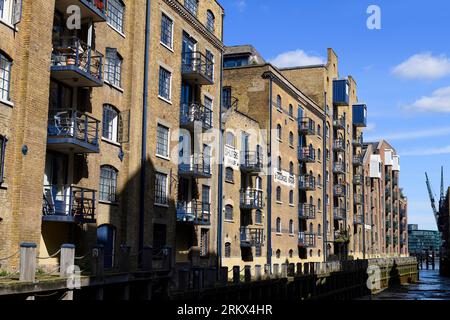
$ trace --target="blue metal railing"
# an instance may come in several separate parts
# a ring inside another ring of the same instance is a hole
[[[200,74],[206,78],[211,82],[213,82],[214,68],[214,62],[209,59],[201,52],[196,51],[194,52],[182,52],[182,73],[185,74],[197,73]]]
[[[247,189],[245,190],[241,190],[240,193],[240,205],[242,208],[261,209],[264,207],[263,198],[263,193],[261,190],[251,189]]]
[[[213,126],[213,114],[212,110],[205,106],[199,103],[191,102],[193,103],[181,103],[181,110],[180,121],[182,125],[188,125],[193,124],[196,122],[201,122],[204,129],[211,129]]]
[[[304,219],[310,220],[315,219],[316,215],[316,210],[314,205],[310,204],[302,203],[303,204],[299,204],[299,218]]]
[[[240,236],[241,246],[251,246],[262,245],[264,241],[264,229],[245,227],[241,227],[240,230]]]
[[[211,210],[211,204],[202,202],[195,200],[189,201],[191,202],[186,201],[182,201],[177,203],[177,221],[182,222],[205,225],[210,224]]]
[[[315,149],[314,149],[310,147],[299,147],[298,150],[298,159],[301,161],[310,162],[314,162],[315,160]]]
[[[316,245],[316,234],[312,233],[303,232],[299,232],[298,236],[298,240],[299,244],[304,246],[308,248],[314,248]]]

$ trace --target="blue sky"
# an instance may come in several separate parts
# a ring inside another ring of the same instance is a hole
[[[351,75],[357,80],[359,100],[367,103],[369,125],[365,134],[366,141],[383,137],[389,140],[401,156],[401,184],[409,200],[409,223],[418,223],[423,229],[436,229],[425,184],[424,171],[428,172],[438,197],[440,180],[440,165],[445,166],[445,185],[450,187],[450,43],[449,39],[450,21],[450,0],[411,1],[401,0],[352,0],[338,1],[320,0],[310,1],[288,0],[221,0],[225,10],[225,45],[253,44],[266,59],[282,66],[308,64],[326,59],[326,49],[331,46],[337,53],[340,60],[339,71],[341,76]],[[369,30],[365,24],[369,16],[366,12],[369,5],[377,5],[381,10],[381,30]]]

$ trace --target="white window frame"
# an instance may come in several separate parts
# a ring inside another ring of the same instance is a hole
[[[0,15],[0,20],[9,26],[12,26],[13,5],[14,1],[15,0],[0,0],[1,1],[3,1],[3,12],[1,16]]]
[[[168,187],[168,175],[169,174],[157,171],[156,170],[155,177],[155,195],[154,193],[155,199],[154,204],[157,206],[168,207],[169,198]],[[159,175],[165,176],[165,195],[167,202],[168,203],[158,203],[156,200],[156,175]]]
[[[160,65],[160,67],[158,70],[158,98],[162,99],[162,100],[171,104],[172,104],[172,89],[173,73],[172,71]],[[160,77],[161,71],[162,68],[164,70],[170,74],[169,79],[169,96],[168,98],[161,96],[159,91],[160,87],[161,75]]]
[[[170,127],[167,126],[160,123],[157,124],[156,141],[158,145],[158,128],[161,127],[167,129],[167,155],[163,155],[158,153],[158,149],[157,147],[155,151],[157,157],[162,158],[166,160],[170,160],[170,143],[171,131]]]
[[[162,45],[173,52],[174,34],[174,23],[175,25],[174,19],[164,12],[162,12],[161,17],[161,28],[160,41],[161,45]],[[172,22],[171,27],[171,31],[170,29],[171,35],[171,41],[170,45],[167,44],[163,42],[161,38],[162,30],[162,26],[163,16]]]
[[[111,123],[112,128],[112,132],[111,133],[112,139],[103,136],[103,129],[102,132],[102,140],[105,140],[109,142],[115,143],[119,143],[119,135],[118,131],[119,125],[119,121],[120,113],[118,109],[109,104],[105,104],[103,108],[103,112],[105,112],[105,108],[109,108],[115,111],[117,115],[113,120],[112,118],[112,125]],[[105,124],[107,123],[102,123],[103,126],[107,125]],[[102,114],[102,119],[103,121],[104,117]]]

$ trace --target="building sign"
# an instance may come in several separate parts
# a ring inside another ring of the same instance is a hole
[[[276,168],[274,171],[274,181],[287,186],[291,188],[295,188],[296,186],[296,180],[295,175],[291,175],[289,172],[285,171],[278,171]]]
[[[369,225],[365,224],[365,229],[367,230],[371,230],[372,229],[371,225]]]
[[[227,167],[231,167],[235,169],[239,169],[240,163],[240,158],[239,156],[240,152],[236,149],[225,145],[224,150],[224,166]]]

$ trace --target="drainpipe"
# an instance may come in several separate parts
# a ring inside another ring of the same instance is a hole
[[[366,253],[365,234],[366,231],[365,227],[366,223],[365,216],[365,185],[364,168],[364,164],[363,162],[362,179],[363,177],[362,192],[362,215],[363,215],[362,219],[363,227],[362,225],[363,251],[363,259],[367,258],[366,257]]]
[[[272,242],[271,236],[272,214],[271,216],[272,202],[272,134],[271,136],[272,130],[272,100],[273,96],[272,87],[272,77],[269,77],[269,129],[270,127],[269,133],[269,137],[268,160],[268,174],[267,193],[268,197],[267,224],[267,263],[270,267],[270,271],[272,269],[271,265],[272,257]]]
[[[144,66],[143,96],[142,122],[141,161],[140,189],[139,210],[139,220],[138,243],[138,264],[142,265],[143,258],[144,236],[145,210],[146,171],[147,151],[147,121],[148,99],[148,90],[149,76],[148,72],[149,62],[150,32],[151,2],[151,0],[146,0],[146,5],[145,39]]]
[[[323,153],[322,151],[323,157],[323,173],[322,177],[323,181],[323,224],[324,228],[323,235],[323,259],[325,263],[327,260],[328,252],[327,248],[328,242],[328,236],[327,232],[328,228],[327,221],[327,207],[326,198],[328,185],[327,180],[326,174],[327,170],[327,162],[326,158],[327,152],[327,141],[326,132],[327,124],[326,122],[328,113],[327,112],[327,94],[328,93],[324,92],[324,107],[325,115],[323,121],[322,129],[323,133]],[[330,159],[331,162],[331,156]]]
[[[223,162],[224,158],[223,151],[223,133],[224,133],[222,125],[222,111],[223,103],[222,98],[223,76],[223,51],[221,54],[220,77],[220,91],[219,95],[220,99],[219,106],[219,147],[218,186],[218,195],[217,218],[217,254],[218,258],[217,261],[219,269],[222,265],[222,241],[223,229],[222,218],[223,196]],[[223,44],[223,36],[224,14],[222,14],[222,32],[221,39]]]

